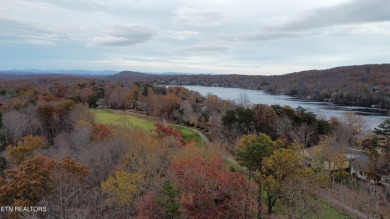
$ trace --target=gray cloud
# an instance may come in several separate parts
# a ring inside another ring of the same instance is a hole
[[[183,40],[187,39],[191,37],[199,34],[199,32],[191,31],[181,31],[167,30],[162,32],[162,35],[166,37],[179,40]]]
[[[285,38],[294,38],[308,36],[333,35],[360,35],[377,34],[388,35],[390,31],[381,30],[373,25],[369,25],[367,24],[390,21],[390,0],[373,0],[369,1],[365,0],[354,0],[349,2],[340,4],[334,6],[311,11],[294,19],[284,19],[284,21],[277,25],[263,27],[261,30],[250,32],[235,34],[229,34],[219,35],[219,39],[230,41],[261,41]]]
[[[178,23],[201,27],[214,26],[221,25],[221,24],[230,20],[228,13],[226,11],[218,10],[203,10],[191,8],[182,7],[177,9],[174,13],[175,15],[173,18],[174,21]]]
[[[26,19],[14,18],[0,17],[0,26],[2,30],[0,33],[0,35],[7,36],[11,36],[14,40],[18,39],[22,39],[25,43],[37,45],[48,45],[46,46],[56,45],[58,41],[69,40],[71,37],[66,30],[57,30],[54,28],[50,28],[50,25],[45,24],[41,22],[31,20],[27,21]]]
[[[197,44],[199,45],[194,45],[182,47],[174,50],[174,52],[184,53],[184,55],[202,54],[215,53],[225,53],[231,51],[231,49],[229,46],[220,44]]]
[[[287,31],[256,31],[254,32],[235,34],[231,34],[219,35],[218,39],[229,41],[246,41],[250,42],[255,41],[260,41],[277,39],[282,38],[291,38],[305,36],[310,35],[314,35],[310,33],[306,33]]]
[[[383,22],[390,21],[390,0],[355,0],[349,2],[326,8],[315,10],[311,13],[298,19],[288,22],[283,25],[271,29],[279,29],[296,31],[316,28],[320,28],[333,26],[338,25],[355,24],[377,22]]]
[[[67,1],[59,0],[24,0],[22,1],[29,2],[46,3],[54,6],[59,7],[66,9],[73,10],[95,11],[105,11],[109,9],[110,8],[110,4],[105,4],[104,1],[100,1],[98,0],[94,1],[88,0],[65,0]]]
[[[374,24],[360,24],[358,25],[355,24],[351,25],[345,25],[334,27],[329,30],[329,35],[347,36],[350,35],[378,35],[389,36],[390,34],[390,29],[388,28],[383,28],[383,26],[378,26]]]
[[[43,39],[28,39],[24,41],[27,42],[25,43],[36,45],[49,46],[53,46],[58,44],[55,41]]]
[[[33,21],[28,22],[24,20],[15,18],[0,17],[0,26],[2,30],[0,34],[5,35],[9,34],[16,35],[29,35],[39,33],[47,33],[50,31],[44,30],[46,29],[40,27]]]
[[[104,36],[94,37],[90,43],[90,45],[97,46],[131,46],[145,42],[150,40],[156,36],[160,32],[155,28],[150,26],[139,24],[134,24],[132,25],[121,26],[112,30],[108,35]]]

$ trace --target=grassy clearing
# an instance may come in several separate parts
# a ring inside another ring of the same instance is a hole
[[[122,125],[128,123],[133,126],[147,130],[153,130],[154,128],[154,121],[150,120],[146,118],[143,118],[132,115],[127,114],[123,112],[117,112],[109,110],[99,109],[91,109],[91,111],[95,116],[95,122],[100,123],[118,125]]]
[[[144,129],[149,131],[153,131],[155,129],[154,124],[157,120],[150,118],[137,116],[128,114],[123,112],[119,112],[110,110],[100,109],[91,109],[91,111],[95,116],[95,122],[100,123],[118,125],[126,125],[126,127],[136,127]],[[204,146],[204,143],[200,136],[195,132],[191,130],[179,126],[173,125],[173,129],[174,128],[181,131],[183,137],[187,142],[193,140],[200,146]]]
[[[243,169],[242,167],[237,165],[233,163],[229,160],[227,159],[223,159],[223,161],[228,170],[231,171],[240,172],[243,176],[248,177],[249,177],[248,171]]]
[[[325,218],[338,219],[347,219],[351,218],[344,212],[342,210],[332,206],[327,203],[323,201],[318,200],[318,201],[320,208],[314,215],[314,213],[303,217],[305,219],[321,219]],[[282,218],[287,218],[288,216],[282,213],[283,211],[277,200],[275,207],[274,205],[274,212],[276,212],[276,215],[280,216]],[[267,195],[265,191],[263,191],[263,194],[264,206],[266,206],[266,201]]]
[[[182,135],[184,139],[188,142],[192,140],[194,140],[195,141],[197,145],[202,146],[206,145],[205,144],[201,137],[195,132],[193,131],[180,126],[173,125],[173,128],[182,132]]]
[[[317,219],[326,218],[343,219],[349,219],[350,217],[345,214],[341,211],[324,202],[321,202],[320,204],[322,208],[322,212],[321,210],[317,215],[314,215],[307,218],[319,218]]]
[[[342,210],[332,206],[324,201],[318,200],[319,207],[320,207],[317,212],[303,217],[305,219],[321,219],[325,218],[338,219],[347,219],[351,218],[344,212]],[[274,207],[276,212],[282,212],[282,210],[280,206],[278,205],[278,201],[275,207]]]
[[[227,159],[224,159],[223,161],[225,165],[228,169],[229,170],[233,171],[231,170],[238,171],[239,169],[239,167],[238,167],[233,163]]]

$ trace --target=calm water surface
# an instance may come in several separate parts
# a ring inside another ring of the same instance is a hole
[[[307,109],[312,112],[321,117],[324,117],[328,119],[333,116],[339,117],[348,112],[353,112],[359,115],[365,119],[371,130],[376,127],[385,120],[390,118],[389,116],[386,116],[386,111],[377,108],[346,106],[337,105],[333,103],[325,102],[320,102],[301,100],[288,96],[282,95],[271,95],[259,90],[247,90],[236,88],[213,87],[193,86],[183,86],[190,90],[198,91],[203,96],[210,94],[216,95],[223,99],[230,99],[239,102],[241,96],[246,95],[252,104],[256,104],[260,103],[269,105],[278,104],[282,106],[287,105],[291,106],[293,108],[300,106]]]

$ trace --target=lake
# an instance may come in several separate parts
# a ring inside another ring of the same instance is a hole
[[[256,104],[260,103],[269,105],[278,104],[282,106],[287,105],[296,108],[300,106],[314,113],[320,117],[324,117],[328,119],[333,116],[339,117],[348,112],[352,112],[360,116],[365,119],[370,129],[376,127],[385,120],[390,118],[389,116],[386,116],[386,110],[376,108],[352,106],[345,106],[339,105],[329,102],[319,102],[307,100],[301,100],[290,96],[282,95],[272,95],[260,90],[249,90],[237,88],[211,87],[197,86],[182,86],[188,89],[199,92],[201,95],[206,96],[210,94],[216,95],[223,99],[229,99],[238,102],[243,95],[246,95],[249,100],[252,104]]]

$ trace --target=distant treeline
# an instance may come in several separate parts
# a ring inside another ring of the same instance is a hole
[[[340,67],[324,70],[311,70],[275,76],[253,75],[241,75],[237,74],[229,75],[168,75],[150,74],[128,71],[124,71],[114,75],[102,76],[90,76],[87,78],[126,83],[132,83],[139,81],[146,83],[150,83],[176,85],[195,85],[225,87],[234,87],[248,89],[265,90],[272,94],[283,94],[293,96],[298,98],[334,102],[339,104],[371,107],[372,106],[381,108],[390,109],[390,64],[382,64],[378,65],[365,65]],[[44,78],[49,79],[62,78],[66,80],[81,78],[87,79],[85,76],[80,76],[61,74],[24,74],[26,75],[3,73],[0,72],[0,81],[35,79],[35,80]]]

